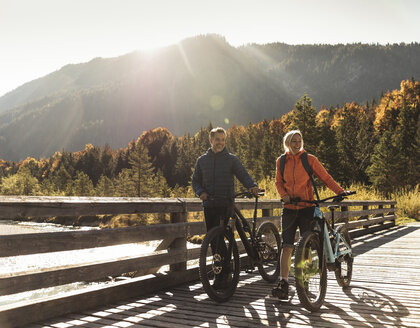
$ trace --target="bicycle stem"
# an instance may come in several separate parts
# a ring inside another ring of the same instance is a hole
[[[255,237],[256,233],[256,224],[257,212],[258,200],[258,196],[256,196],[255,199],[254,211],[253,218],[253,224],[252,231],[253,229],[252,233]]]

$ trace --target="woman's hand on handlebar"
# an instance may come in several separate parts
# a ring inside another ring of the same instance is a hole
[[[344,191],[339,194],[334,198],[333,199],[334,202],[340,202],[347,196],[351,195],[356,194],[356,191],[354,191],[346,190],[348,191]]]
[[[284,195],[286,196],[283,196],[281,200],[282,200],[284,204],[289,204],[291,201],[291,197],[288,195]]]

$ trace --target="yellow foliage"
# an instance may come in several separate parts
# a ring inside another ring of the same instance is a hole
[[[390,129],[396,122],[400,111],[405,105],[409,108],[418,108],[420,101],[419,82],[415,81],[405,80],[401,82],[401,89],[388,92],[382,97],[378,106],[376,116],[374,123],[376,130],[382,132]]]
[[[269,124],[270,134],[278,136],[279,135],[283,135],[286,133],[285,126],[281,120],[277,119],[273,119],[273,120],[269,122]]]
[[[350,115],[357,118],[359,122],[365,121],[368,119],[364,110],[361,106],[354,102],[351,103],[346,103],[342,108],[338,109],[334,115],[333,122],[332,120],[332,125],[333,127],[337,127],[341,125],[341,121],[345,115]]]
[[[332,121],[330,117],[330,111],[324,108],[318,112],[318,113],[316,117],[317,124],[320,126],[331,126]]]

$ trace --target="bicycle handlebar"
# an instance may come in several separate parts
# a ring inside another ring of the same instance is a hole
[[[337,195],[329,197],[319,200],[303,200],[299,198],[301,197],[292,198],[290,201],[290,203],[295,204],[301,202],[309,203],[312,204],[316,204],[327,201],[328,200],[333,199],[333,202],[340,202],[346,197],[350,195],[356,194],[356,191],[351,191],[344,194]]]
[[[256,197],[253,193],[249,191],[244,191],[246,192],[242,192],[235,194],[234,198],[252,198]],[[264,196],[265,192],[265,190],[264,189],[260,189],[257,197],[262,196]]]

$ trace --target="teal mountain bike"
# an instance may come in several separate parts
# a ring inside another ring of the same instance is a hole
[[[315,204],[313,227],[310,231],[303,234],[300,238],[296,247],[294,263],[294,272],[297,294],[302,305],[311,312],[319,310],[323,303],[326,294],[327,286],[327,271],[334,271],[336,279],[339,285],[344,288],[349,286],[352,277],[353,263],[353,256],[350,235],[345,225],[335,226],[334,217],[334,211],[340,206],[335,204],[327,206],[331,213],[331,224],[326,220],[320,209],[319,204],[332,199],[334,203],[340,202],[347,196],[356,193],[353,191],[343,195],[330,197],[320,200],[309,201],[298,199],[293,199],[292,203],[303,202]]]

